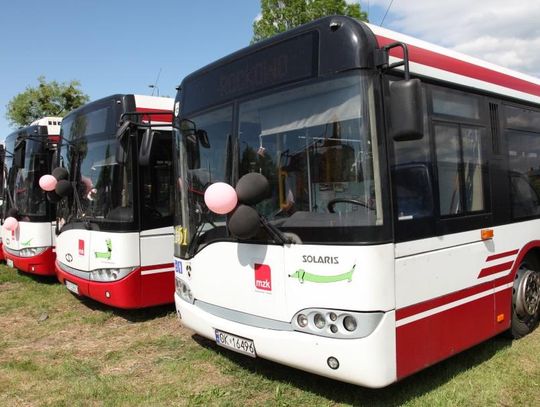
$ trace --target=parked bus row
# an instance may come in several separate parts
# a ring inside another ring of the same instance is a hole
[[[28,273],[53,274],[72,292],[119,308],[136,308],[174,302],[182,324],[228,349],[362,386],[383,387],[505,331],[518,338],[536,329],[540,316],[540,80],[391,31],[345,17],[326,17],[240,50],[185,77],[174,100],[132,95],[116,95],[88,104],[64,117],[59,127],[37,123],[6,138],[3,253],[14,266]]]

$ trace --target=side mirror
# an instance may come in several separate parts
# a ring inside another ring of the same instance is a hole
[[[206,148],[210,148],[210,144],[207,132],[206,131],[202,129],[199,129],[195,131],[198,140],[202,146],[202,147]]]
[[[407,79],[390,83],[390,105],[391,135],[395,141],[409,141],[422,139],[424,134],[423,111],[421,88],[421,83],[419,79]]]
[[[144,133],[141,143],[139,153],[139,164],[143,166],[148,166],[150,162],[151,153],[152,149],[153,139],[156,133],[149,128],[147,128]]]
[[[189,169],[196,169],[200,168],[200,150],[198,138],[195,132],[186,136],[186,145],[187,159],[188,163],[187,164]]]
[[[117,130],[116,134],[117,144],[115,154],[115,158],[116,162],[120,164],[124,164],[127,160],[127,156],[125,146],[125,136],[131,124],[130,120],[125,120],[122,124]]]
[[[210,146],[207,133],[203,130],[197,130],[196,125],[193,121],[186,119],[181,119],[179,125],[179,129],[184,136],[186,151],[188,169],[196,169],[200,168],[200,144],[199,140],[202,139],[206,146]]]
[[[4,193],[4,180],[5,182],[4,175],[5,159],[6,153],[4,145],[0,145],[0,199],[3,199]]]
[[[26,140],[19,140],[15,146],[15,150],[13,154],[13,166],[17,168],[24,168]]]

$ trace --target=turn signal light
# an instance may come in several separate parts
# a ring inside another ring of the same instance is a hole
[[[504,321],[505,317],[505,315],[504,314],[500,314],[498,315],[497,315],[496,319],[497,323],[500,323]]]
[[[494,237],[494,233],[493,229],[482,229],[481,232],[481,239],[484,240],[492,239]]]

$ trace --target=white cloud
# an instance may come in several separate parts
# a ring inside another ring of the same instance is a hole
[[[505,0],[454,0],[450,1],[420,0],[395,0],[384,23],[385,27],[407,34],[504,66],[540,77],[540,54],[537,50],[540,45],[540,2],[536,0],[509,1]],[[390,0],[371,0],[371,5],[377,5],[385,10]]]

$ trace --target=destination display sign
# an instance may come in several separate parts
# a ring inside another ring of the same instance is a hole
[[[184,114],[196,111],[209,106],[219,104],[234,98],[275,86],[308,78],[316,74],[318,49],[317,32],[310,32],[265,48],[226,64],[198,74],[192,79],[188,78],[183,85],[184,99]]]

